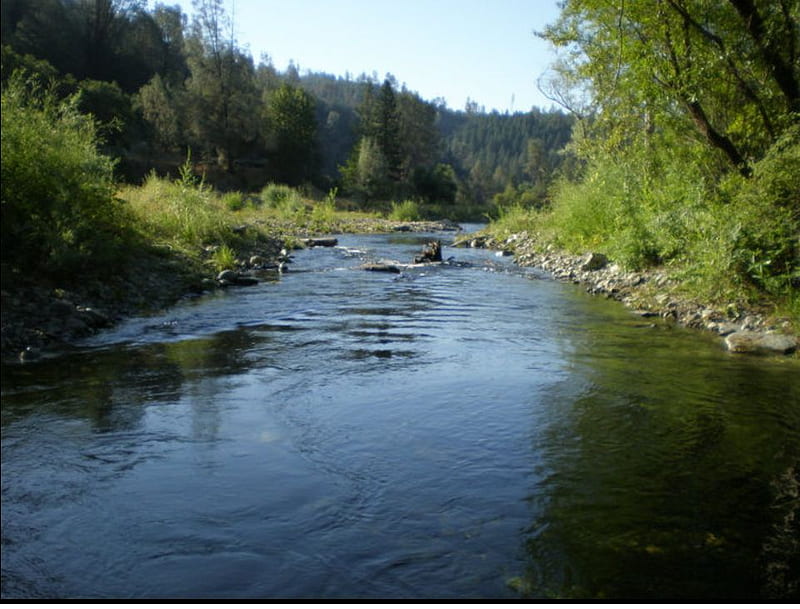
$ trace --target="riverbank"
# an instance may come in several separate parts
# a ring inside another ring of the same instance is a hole
[[[550,245],[543,245],[523,230],[502,239],[486,234],[468,236],[456,242],[456,246],[483,247],[514,255],[515,264],[526,267],[538,267],[548,272],[556,280],[583,285],[589,293],[617,300],[642,317],[659,317],[672,320],[679,325],[715,333],[721,338],[729,351],[743,353],[797,355],[800,339],[793,321],[787,317],[776,317],[765,307],[759,308],[735,302],[714,306],[687,296],[684,285],[663,268],[657,268],[633,272],[626,271],[598,251],[578,256],[561,251]]]
[[[219,246],[209,245],[191,256],[167,246],[145,248],[131,255],[124,268],[110,274],[103,268],[90,269],[84,275],[58,279],[42,275],[37,276],[3,265],[0,295],[0,355],[5,363],[27,362],[60,352],[82,338],[111,327],[128,317],[159,311],[185,298],[193,298],[213,290],[227,289],[229,282],[217,280],[225,270],[249,276],[260,273],[275,273],[291,271],[283,264],[287,249],[303,247],[302,240],[316,234],[306,228],[287,222],[257,220],[234,227],[240,235],[253,235],[233,252],[230,268],[220,270],[212,260]],[[351,218],[336,221],[328,229],[327,233],[432,232],[457,230],[459,226],[447,221],[397,221],[379,218]]]

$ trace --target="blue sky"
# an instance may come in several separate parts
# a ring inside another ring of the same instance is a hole
[[[347,71],[353,76],[376,73],[381,80],[388,73],[427,100],[443,96],[450,108],[463,109],[468,97],[490,111],[527,111],[534,105],[547,110],[552,104],[537,91],[536,81],[555,57],[547,44],[532,34],[559,15],[555,0],[311,0],[225,0],[226,11],[234,16],[239,45],[248,49],[257,64],[263,52],[269,55],[276,68],[283,71],[292,59],[299,69],[344,76]],[[193,13],[192,0],[177,0],[188,15]],[[160,0],[172,5],[176,0]]]

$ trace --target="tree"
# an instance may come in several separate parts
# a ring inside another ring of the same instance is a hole
[[[233,27],[223,8],[221,0],[195,0],[196,12],[191,34],[186,41],[187,61],[191,75],[186,84],[190,131],[196,144],[207,152],[213,152],[220,167],[229,172],[232,168],[232,157],[252,145],[258,132],[257,128],[259,100],[255,85],[253,60],[238,49],[233,32]]]
[[[650,0],[612,3],[595,0],[567,0],[558,21],[541,34],[566,52],[567,60],[559,68],[568,82],[589,84],[593,105],[591,124],[594,142],[604,141],[607,150],[658,129],[693,130],[701,140],[744,176],[750,175],[752,163],[762,156],[784,129],[797,119],[799,70],[797,37],[800,5],[792,0]]]
[[[140,89],[136,97],[136,102],[144,118],[153,130],[156,145],[160,148],[166,150],[174,150],[184,143],[180,107],[180,101],[171,86],[165,83],[160,75],[156,74],[150,81]]]
[[[416,167],[431,168],[441,155],[440,145],[441,139],[436,125],[437,111],[436,107],[432,104],[423,100],[417,95],[404,90],[397,98],[399,121],[398,133],[402,163],[401,172],[403,176],[410,176]]]
[[[357,156],[356,185],[368,200],[386,194],[388,183],[388,164],[381,147],[377,140],[370,137],[365,137],[359,142]]]
[[[314,99],[301,88],[285,83],[276,91],[269,95],[267,109],[268,126],[275,140],[274,159],[273,164],[277,170],[279,179],[291,185],[298,185],[313,178],[319,164],[317,149],[317,129]]]
[[[186,18],[178,5],[168,6],[158,3],[152,13],[152,18],[160,32],[160,44],[157,73],[172,84],[182,83],[189,75],[184,54],[184,32],[186,28]]]

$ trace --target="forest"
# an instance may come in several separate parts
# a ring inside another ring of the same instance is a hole
[[[308,71],[301,75],[294,64],[279,73],[266,55],[257,63],[235,40],[234,25],[221,0],[198,0],[191,20],[179,7],[158,3],[151,11],[141,0],[9,0],[2,3],[3,79],[20,67],[48,82],[57,78],[60,95],[77,95],[77,108],[98,120],[106,154],[119,159],[117,170],[121,179],[136,183],[153,170],[174,173],[190,152],[205,173],[208,181],[221,189],[257,190],[271,182],[329,190],[332,186],[366,204],[381,200],[412,198],[438,204],[476,208],[479,219],[494,195],[510,185],[537,184],[561,161],[559,153],[570,137],[572,118],[558,111],[505,114],[450,110],[440,100],[426,101],[388,74],[382,81],[377,74],[341,77]]]

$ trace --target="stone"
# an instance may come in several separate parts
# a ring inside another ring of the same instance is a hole
[[[226,269],[219,273],[217,277],[218,283],[223,286],[249,286],[259,283],[258,279],[249,275],[243,275],[229,269]]]
[[[437,240],[428,243],[423,249],[421,253],[414,258],[414,263],[416,264],[430,262],[442,262],[441,242]]]
[[[70,301],[63,299],[54,300],[50,306],[51,315],[59,317],[63,317],[74,313],[76,309],[75,305]]]
[[[90,307],[85,307],[81,306],[77,308],[78,314],[82,321],[88,326],[92,328],[102,328],[111,326],[112,324],[111,320],[104,314],[97,310]]]
[[[257,255],[252,255],[249,260],[249,264],[252,266],[261,266],[265,264],[266,263],[266,259],[261,256]]]
[[[596,271],[605,267],[609,263],[608,259],[604,254],[598,253],[589,253],[584,258],[581,266],[581,270],[586,271]]]
[[[795,337],[783,334],[771,334],[749,331],[739,331],[731,334],[726,337],[725,342],[729,351],[736,353],[771,354],[777,353],[784,354],[788,354],[794,352],[797,348],[797,340]]]
[[[324,237],[322,238],[309,238],[301,239],[301,242],[307,247],[333,247],[338,245],[338,239],[331,237]]]
[[[395,265],[386,263],[369,263],[361,266],[360,268],[363,270],[374,272],[397,273],[401,273],[400,268]]]
[[[257,278],[247,275],[238,275],[235,280],[234,284],[240,286],[249,286],[258,284],[260,282]]]
[[[236,272],[229,269],[227,269],[220,272],[217,276],[217,281],[221,282],[226,282],[231,283],[235,282],[238,276]]]

